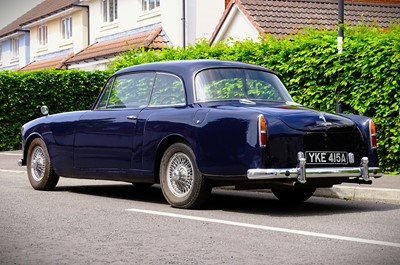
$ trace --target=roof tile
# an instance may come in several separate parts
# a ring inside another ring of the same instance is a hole
[[[271,33],[276,36],[287,35],[296,30],[305,27],[314,27],[333,28],[337,27],[338,15],[338,4],[336,0],[236,0],[235,3],[242,6],[248,13],[253,20],[256,28],[265,33]],[[371,1],[365,0],[364,3],[348,1],[345,2],[345,8],[344,12],[345,18],[345,22],[351,25],[355,25],[361,22],[377,22],[378,26],[388,27],[391,22],[400,22],[400,0],[385,1],[392,4],[384,4],[382,0]]]
[[[162,33],[162,27],[158,27],[152,30],[140,33],[127,37],[114,40],[101,42],[97,42],[89,46],[83,50],[76,54],[65,62],[67,64],[78,63],[84,61],[89,61],[93,60],[113,57],[122,52],[141,47],[148,48],[159,49],[167,46],[168,42],[163,38]]]
[[[19,71],[30,71],[34,70],[53,69],[61,69],[64,67],[63,64],[66,60],[72,56],[72,54],[70,54],[66,56],[57,57],[45,60],[39,61],[34,61],[30,63],[19,69]]]

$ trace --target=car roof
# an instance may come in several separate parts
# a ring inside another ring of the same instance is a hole
[[[182,60],[168,61],[149,63],[127,67],[114,73],[117,75],[137,71],[155,71],[168,72],[177,74],[185,76],[190,75],[204,69],[211,68],[226,67],[243,68],[267,71],[272,72],[272,71],[264,67],[252,64],[235,61],[214,60],[208,59],[203,59],[199,60]]]

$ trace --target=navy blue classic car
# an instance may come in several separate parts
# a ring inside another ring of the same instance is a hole
[[[275,73],[263,67],[239,62],[211,60],[193,60],[152,63],[129,67],[117,72],[110,77],[90,110],[49,115],[44,111],[45,116],[27,123],[22,127],[23,157],[18,164],[27,166],[28,177],[33,188],[40,190],[51,190],[55,188],[60,176],[65,177],[112,180],[129,182],[138,185],[149,185],[159,183],[165,198],[173,207],[184,208],[200,207],[208,198],[213,187],[230,185],[240,189],[266,188],[272,190],[276,197],[284,201],[297,202],[305,201],[312,196],[316,189],[346,182],[371,184],[371,177],[381,177],[377,155],[375,126],[369,117],[342,114],[338,115],[312,110],[295,103]]]

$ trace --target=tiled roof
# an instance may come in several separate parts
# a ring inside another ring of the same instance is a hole
[[[0,31],[0,37],[6,36],[14,33],[20,30],[22,30],[24,25],[31,23],[38,20],[62,11],[69,8],[73,7],[75,5],[79,4],[80,0],[45,0],[39,4],[34,7],[30,10],[2,29]]]
[[[168,46],[168,41],[164,39],[161,27],[156,27],[155,29],[127,37],[114,40],[101,42],[97,42],[89,46],[72,57],[65,62],[65,64],[69,64],[82,62],[86,62],[98,59],[106,59],[117,55],[122,52],[141,47],[147,48],[158,49]]]
[[[19,69],[19,71],[30,71],[34,70],[53,69],[63,69],[64,67],[64,62],[69,58],[73,55],[72,54],[68,54],[70,55],[57,57],[45,60],[38,61],[34,61],[30,63]]]
[[[222,25],[231,8],[236,5],[260,33],[270,33],[276,36],[287,35],[294,32],[299,29],[307,27],[321,28],[333,28],[337,27],[338,15],[338,0],[232,0],[220,22],[216,30],[211,38],[212,42]],[[345,1],[344,14],[344,20],[346,24],[354,25],[363,22],[369,23],[375,22],[382,27],[388,27],[391,22],[400,22],[400,0],[391,0],[387,1],[381,0],[365,0],[363,2],[354,1]]]
[[[0,30],[0,38],[5,36],[10,35],[17,32],[18,31],[22,30],[22,27],[19,25],[22,23],[28,18],[27,14],[25,14],[15,20]]]

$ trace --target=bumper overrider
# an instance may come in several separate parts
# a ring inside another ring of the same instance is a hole
[[[249,169],[247,172],[247,178],[251,180],[260,180],[264,179],[268,180],[279,179],[296,179],[300,183],[305,184],[308,178],[336,178],[340,177],[357,178],[366,182],[372,177],[377,178],[381,177],[382,173],[379,167],[369,167],[369,161],[368,157],[364,157],[361,159],[359,167],[332,167],[310,168],[306,168],[306,160],[303,152],[298,152],[298,164],[296,168],[263,169],[258,168],[256,169]]]
[[[21,167],[26,165],[26,161],[23,159],[19,159],[17,163],[19,167],[20,166]]]

